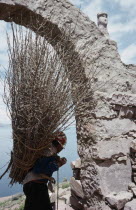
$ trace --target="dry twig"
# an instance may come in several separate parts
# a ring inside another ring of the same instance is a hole
[[[86,92],[85,79],[82,66],[79,58],[70,42],[68,37],[61,36],[53,49],[48,43],[45,37],[41,37],[38,33],[34,34],[31,30],[24,31],[23,27],[11,24],[13,39],[13,47],[11,44],[10,39],[8,36],[9,60],[9,67],[6,73],[5,88],[5,100],[10,112],[12,121],[13,137],[13,151],[11,167],[10,171],[11,183],[17,182],[21,183],[28,170],[32,167],[36,159],[41,156],[42,153],[54,137],[56,131],[64,130],[70,120],[74,114],[74,109],[77,104],[84,97]]]

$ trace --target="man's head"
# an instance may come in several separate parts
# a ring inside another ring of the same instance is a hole
[[[107,13],[98,13],[97,16],[98,26],[101,25],[105,26],[106,27],[107,27],[108,21],[108,17]]]
[[[55,135],[55,137],[53,141],[52,142],[53,146],[57,149],[57,153],[59,153],[65,146],[67,142],[67,139],[65,134],[63,133],[65,132],[56,132]]]

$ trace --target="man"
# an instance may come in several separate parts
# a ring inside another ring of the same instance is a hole
[[[25,205],[24,210],[52,210],[49,197],[47,185],[47,182],[50,181],[54,182],[54,178],[51,177],[54,171],[57,171],[60,167],[66,163],[66,158],[61,158],[57,155],[63,148],[66,143],[66,137],[64,133],[62,132],[58,132],[55,138],[52,142],[52,143],[48,149],[49,150],[45,150],[44,154],[35,162],[34,166],[26,176],[23,182],[24,185],[23,190],[26,197]],[[48,152],[48,154],[45,153]]]
[[[63,149],[64,149],[65,146],[67,142],[66,134],[65,136],[64,132],[58,132],[56,133],[55,134],[55,138],[49,145],[47,149],[45,149],[44,155],[47,157],[54,155],[58,153]]]

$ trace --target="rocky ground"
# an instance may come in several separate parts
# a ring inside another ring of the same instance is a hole
[[[25,198],[24,194],[20,193],[18,194],[6,197],[4,197],[0,198],[0,210],[23,210]],[[69,198],[71,193],[70,191],[69,182],[64,182],[60,184],[59,189],[59,195],[58,206],[58,210],[74,210],[72,209],[74,208],[70,207],[69,202]]]

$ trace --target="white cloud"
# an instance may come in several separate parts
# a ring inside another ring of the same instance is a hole
[[[127,64],[133,63],[134,61],[135,59],[136,61],[136,44],[132,44],[130,45],[124,49],[122,50],[121,55],[122,61]]]
[[[119,4],[122,10],[127,11],[129,11],[128,15],[134,15],[136,11],[136,1],[134,0],[115,0],[115,2]]]
[[[86,6],[83,10],[84,13],[87,14],[92,21],[97,22],[97,14],[101,12],[105,12],[102,10],[104,9],[103,6],[103,1],[101,0],[94,0],[96,1],[91,1],[91,3]]]
[[[124,23],[125,22],[118,21],[117,23],[117,20],[111,17],[111,19],[108,26],[108,30],[110,34],[112,39],[114,39],[119,42],[120,40],[121,42],[121,38],[128,33],[130,34],[131,33],[135,33],[136,31],[136,19],[133,19]],[[118,16],[118,19],[121,19],[121,16]]]

